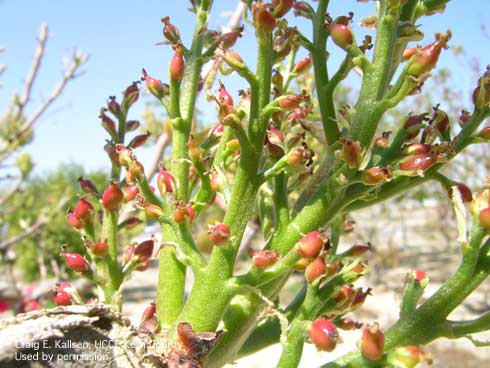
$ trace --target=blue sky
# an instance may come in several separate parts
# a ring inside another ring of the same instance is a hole
[[[118,95],[130,82],[139,78],[141,68],[145,67],[149,73],[163,80],[167,79],[167,67],[171,52],[170,47],[154,46],[162,39],[160,18],[169,14],[172,22],[178,26],[185,41],[189,40],[193,25],[193,15],[187,11],[188,1],[147,0],[143,1],[115,0],[96,1],[26,0],[0,0],[0,45],[8,50],[0,55],[0,64],[7,64],[7,70],[0,79],[0,112],[3,112],[14,90],[20,91],[36,45],[36,36],[42,22],[48,23],[51,37],[48,41],[47,50],[42,69],[33,91],[31,107],[36,107],[48,94],[61,75],[63,69],[62,58],[77,48],[89,54],[91,58],[84,68],[85,74],[70,84],[64,94],[37,125],[35,140],[27,149],[33,155],[38,173],[55,168],[61,163],[73,161],[81,163],[90,170],[108,167],[108,162],[102,149],[106,135],[100,126],[98,116],[99,110],[109,95]],[[435,31],[444,31],[449,28],[453,31],[452,45],[464,45],[469,59],[480,60],[482,67],[490,62],[490,39],[481,29],[483,24],[490,33],[490,25],[487,18],[490,13],[490,1],[484,0],[453,1],[444,14],[426,18],[421,23],[427,42],[432,41]],[[374,12],[373,3],[359,4],[354,0],[331,0],[330,13],[335,16],[354,10],[356,24],[365,16]],[[440,65],[455,68],[454,85],[468,92],[475,81],[460,71],[465,67],[465,62],[447,52]],[[236,2],[228,0],[216,0],[210,27],[217,29],[227,23],[226,11],[234,9]],[[237,49],[251,66],[254,62],[255,40],[249,29]],[[145,100],[150,100],[151,96],[144,96],[130,117],[138,120]],[[212,121],[215,106],[202,104],[200,108],[207,112],[204,116]],[[230,83],[231,89],[244,88],[245,84],[235,77]],[[342,51],[332,47],[333,54],[331,63],[335,64],[342,55]],[[144,161],[151,156],[148,149],[138,154]],[[306,25],[304,21],[291,17],[291,24]],[[359,35],[366,31],[355,28]],[[468,102],[463,100],[462,105],[468,106]]]

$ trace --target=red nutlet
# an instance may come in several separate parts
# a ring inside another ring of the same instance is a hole
[[[71,210],[68,214],[68,220],[71,225],[76,229],[78,230],[82,229],[85,225]]]
[[[84,193],[89,194],[93,194],[97,196],[98,194],[98,192],[94,184],[91,180],[87,179],[82,178],[84,177],[79,177],[78,180],[81,188]]]
[[[93,207],[92,204],[83,198],[80,198],[78,202],[73,211],[74,215],[80,219],[85,223],[90,223],[92,218],[93,211]]]
[[[67,292],[61,291],[57,291],[53,298],[56,305],[59,306],[67,306],[72,304],[72,301],[70,296]]]
[[[333,23],[329,24],[330,35],[333,41],[336,45],[345,50],[346,48],[354,43],[354,37],[353,33],[351,29],[348,25]]]
[[[208,235],[210,239],[214,245],[219,245],[225,242],[229,239],[230,233],[229,227],[226,225],[222,223],[217,223],[209,229],[208,234]]]
[[[159,99],[160,99],[167,95],[169,92],[168,86],[166,86],[159,80],[148,75],[145,69],[142,69],[143,76],[142,78],[146,83],[147,88],[150,93]]]
[[[319,254],[323,248],[324,244],[323,234],[319,231],[312,231],[303,236],[299,242],[298,252],[302,257],[307,258],[316,258]]]
[[[380,329],[379,330],[379,326],[376,322],[375,324],[365,327],[363,331],[362,336],[360,343],[360,347],[362,355],[367,359],[372,361],[376,361],[381,359],[383,355],[384,349],[384,335]]]
[[[183,77],[185,69],[185,63],[183,55],[182,46],[179,42],[174,48],[175,52],[170,62],[169,68],[170,80],[176,82],[180,82]]]
[[[134,250],[133,255],[138,257],[138,261],[140,262],[144,262],[148,260],[149,260],[153,253],[154,245],[154,241],[153,239],[149,239],[140,243],[136,246]]]
[[[325,318],[320,318],[312,322],[310,329],[308,333],[311,340],[314,344],[318,350],[330,352],[334,350],[336,346],[340,339],[336,326],[329,320]]]
[[[144,311],[142,315],[141,323],[145,322],[151,319],[154,315],[156,311],[156,305],[153,301]]]
[[[421,153],[410,156],[401,162],[400,162],[399,166],[400,170],[406,171],[407,172],[411,172],[415,173],[419,171],[424,171],[428,169],[434,162],[433,157],[429,154],[425,153]]]
[[[118,211],[124,199],[124,195],[119,186],[117,182],[112,181],[104,192],[102,196],[102,204],[104,208],[110,211]]]
[[[157,186],[162,196],[167,193],[173,193],[175,184],[175,180],[172,174],[168,171],[162,168],[161,168],[159,172],[159,174],[157,178]]]
[[[167,16],[161,20],[164,25],[163,31],[163,35],[166,39],[172,43],[177,43],[180,39],[180,35],[178,30],[174,25],[170,23],[170,18]]]
[[[326,274],[326,265],[324,260],[323,257],[318,257],[306,267],[305,274],[307,280],[310,284],[322,276]]]
[[[258,31],[264,33],[272,33],[272,32],[276,26],[276,20],[274,16],[268,11],[268,4],[263,3],[263,1],[259,0],[258,2],[254,2],[252,6],[252,13],[254,24],[257,30]]]
[[[84,257],[77,253],[62,252],[61,254],[65,259],[69,268],[74,271],[77,272],[84,273],[90,270],[88,262]]]
[[[265,268],[269,267],[275,263],[276,263],[279,258],[279,254],[277,251],[273,250],[262,250],[258,251],[251,251],[253,265],[258,268]]]

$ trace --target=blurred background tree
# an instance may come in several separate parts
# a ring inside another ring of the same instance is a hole
[[[52,241],[61,238],[68,229],[61,219],[67,206],[74,197],[77,171],[81,171],[81,167],[75,167],[67,171],[66,167],[47,178],[31,178],[31,173],[35,163],[29,154],[24,151],[26,146],[34,139],[34,126],[41,121],[47,111],[64,92],[67,84],[77,77],[82,66],[89,57],[75,50],[67,62],[61,79],[44,101],[31,109],[31,98],[35,83],[39,76],[49,34],[47,25],[43,24],[40,28],[37,47],[21,93],[14,92],[10,102],[0,120],[0,271],[7,275],[6,286],[0,287],[0,299],[12,299],[13,304],[23,298],[23,293],[18,287],[13,265],[17,266],[25,280],[31,281],[40,277],[46,278],[50,274],[61,275],[62,271],[51,260],[55,260]],[[0,66],[0,74],[5,70],[7,66]],[[22,303],[17,309],[22,310],[26,303]],[[49,261],[50,267],[46,267],[45,261]]]

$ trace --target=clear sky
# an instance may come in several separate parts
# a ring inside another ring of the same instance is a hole
[[[178,26],[184,39],[189,41],[193,26],[193,14],[187,11],[188,0],[147,0],[143,1],[115,0],[87,0],[83,1],[57,0],[0,0],[0,45],[8,50],[0,55],[0,64],[7,64],[7,70],[0,79],[0,110],[2,114],[14,90],[20,91],[35,49],[37,33],[42,22],[48,23],[50,30],[46,56],[32,96],[32,108],[45,98],[58,80],[63,69],[62,56],[70,54],[75,47],[91,55],[84,69],[84,75],[70,84],[64,95],[48,112],[36,127],[35,140],[27,149],[33,154],[38,173],[57,167],[60,163],[73,161],[81,163],[89,169],[104,168],[109,164],[102,149],[106,135],[99,123],[99,110],[109,95],[118,95],[130,82],[139,78],[141,68],[145,67],[149,73],[165,81],[167,77],[167,67],[171,52],[169,47],[155,46],[162,38],[160,18],[169,14],[172,22]],[[469,59],[480,60],[481,68],[490,62],[490,39],[481,26],[489,32],[490,0],[452,0],[444,14],[422,19],[421,23],[427,42],[432,42],[435,31],[444,31],[449,28],[453,31],[452,45],[464,45]],[[330,11],[333,16],[344,14],[349,10],[354,10],[356,24],[365,16],[374,12],[374,3],[360,4],[353,0],[332,0]],[[455,68],[454,79],[455,86],[469,92],[474,80],[470,80],[466,74],[457,72],[464,68],[464,62],[447,52],[440,64]],[[236,0],[216,0],[210,27],[217,28],[227,23],[226,11],[232,11],[236,5]],[[255,40],[249,29],[237,49],[251,66],[254,62]],[[138,119],[145,99],[149,100],[152,96],[145,96],[133,112],[132,118]],[[211,117],[214,110],[214,105],[200,105],[201,109],[211,111],[204,116]],[[342,51],[333,48],[333,64],[342,56]],[[307,25],[304,21],[291,17],[291,24]],[[231,87],[245,87],[244,83],[235,79]],[[358,38],[367,31],[356,28]],[[140,154],[144,160],[149,158],[149,152]],[[468,101],[461,104],[468,106]]]

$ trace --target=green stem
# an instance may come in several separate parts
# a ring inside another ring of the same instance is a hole
[[[288,334],[285,344],[283,346],[283,350],[277,368],[297,368],[299,365],[302,356],[304,344],[305,335],[306,335],[307,324],[304,320],[300,319],[295,319],[290,328]]]
[[[282,232],[290,223],[287,186],[287,177],[283,172],[276,177],[274,179],[273,198],[275,214],[276,231]]]
[[[393,46],[396,40],[399,8],[393,9],[391,3],[387,2],[381,2],[380,18],[378,24],[376,43],[375,47],[373,64],[368,68],[366,68],[356,109],[356,113],[352,116],[351,132],[353,139],[360,141],[362,147],[369,147],[380,120],[385,110],[379,106],[378,102],[382,99],[388,86],[388,76],[391,65]]]
[[[122,111],[121,112],[118,118],[118,125],[117,138],[115,142],[113,143],[118,144],[124,144],[126,131],[126,120],[127,116],[126,112]],[[121,173],[121,166],[117,163],[112,162],[111,169],[111,178],[119,182]]]
[[[333,88],[328,89],[327,85],[329,81],[327,66],[327,62],[326,43],[328,35],[324,27],[325,16],[329,2],[328,0],[321,0],[318,5],[313,24],[313,36],[314,52],[312,56],[313,62],[316,88],[320,113],[322,118],[322,122],[325,136],[327,143],[331,144],[339,139],[340,133],[337,124],[334,104],[332,96],[333,92]]]
[[[227,280],[232,276],[235,259],[238,248],[247,224],[254,211],[255,200],[258,188],[258,171],[259,159],[262,152],[268,120],[259,119],[259,111],[269,103],[272,68],[272,35],[262,35],[258,36],[259,62],[257,66],[257,74],[260,85],[258,91],[252,90],[249,133],[251,145],[250,149],[241,149],[239,165],[235,180],[232,197],[225,215],[224,222],[229,228],[233,239],[229,247],[214,247],[208,265],[200,282],[195,285],[178,320],[190,321],[196,331],[215,331],[235,291],[227,286]]]
[[[318,167],[298,198],[293,208],[293,215],[295,215],[301,211],[304,207],[318,191],[323,184],[331,175],[338,162],[335,156],[335,151],[341,148],[342,146],[341,142],[337,142],[333,145],[330,145],[318,164]]]
[[[444,327],[446,330],[442,335],[447,338],[454,339],[460,338],[470,334],[486,331],[490,329],[490,312],[488,312],[475,319],[467,321],[447,321]]]
[[[281,333],[281,328],[279,320],[277,317],[266,319],[260,322],[253,332],[247,339],[238,353],[238,358],[253,354],[273,344],[275,344],[279,341]]]
[[[121,113],[118,118],[118,128],[117,141],[116,143],[124,144],[125,137],[126,131],[126,113],[122,112]]]
[[[451,334],[450,326],[446,320],[447,316],[488,277],[489,271],[487,261],[484,257],[490,246],[490,242],[488,239],[483,247],[479,248],[482,237],[479,231],[474,228],[471,243],[471,247],[474,251],[471,256],[465,255],[459,268],[441,287],[437,292],[415,311],[408,316],[397,321],[385,334],[385,351],[389,351],[397,347],[409,345],[424,345],[437,338]],[[326,368],[358,367],[366,365],[366,361],[361,356],[359,352],[355,351],[344,356],[333,362],[322,366]],[[475,267],[469,267],[473,262],[474,252],[480,259]]]
[[[233,137],[233,132],[231,128],[232,127],[225,127],[224,131],[217,148],[216,151],[213,162],[213,166],[220,169],[223,169],[226,158],[226,145]]]
[[[118,217],[117,212],[114,211],[104,210],[104,215],[102,229],[103,239],[107,239],[108,247],[108,253],[105,258],[107,270],[106,275],[107,281],[106,285],[101,285],[104,291],[105,297],[105,302],[113,305],[120,309],[121,307],[120,302],[121,302],[120,298],[113,298],[119,290],[122,282],[122,273],[118,261],[117,225]]]
[[[181,88],[179,83],[171,81],[170,86],[170,93],[169,114],[173,120],[172,149],[172,172],[177,182],[176,198],[188,203],[190,195],[189,180],[188,181],[189,169],[188,142],[191,129],[197,92],[197,88],[202,67],[202,56],[203,42],[202,31],[206,28],[212,1],[203,0],[196,16],[196,22],[192,44],[190,52],[186,52],[186,66]],[[180,262],[175,251],[168,249],[161,252],[160,259],[157,304],[157,315],[160,322],[169,325],[175,322],[182,309],[184,302],[185,279],[186,267]],[[177,231],[164,224],[162,228],[165,240],[178,244],[186,256],[193,260],[194,272],[198,269],[196,265],[202,266],[204,263],[191,240],[190,230],[188,226],[179,226]]]
[[[139,191],[147,202],[163,207],[164,205],[151,188],[146,178],[146,176],[142,176],[137,182]]]
[[[235,135],[239,142],[241,151],[242,150],[249,150],[251,149],[249,140],[245,131],[242,126],[241,124],[232,127],[232,128]]]
[[[278,342],[281,335],[281,326],[278,317],[268,318],[259,322],[258,326],[248,338],[243,346],[238,353],[238,357],[241,357],[252,354]],[[292,321],[298,312],[305,299],[307,288],[307,284],[305,283],[302,288],[297,294],[293,300],[284,311],[284,314],[290,322]]]
[[[490,107],[487,106],[486,108],[479,110],[480,109],[475,109],[472,115],[470,120],[465,124],[463,128],[457,136],[456,139],[456,143],[455,148],[457,154],[466,147],[468,141],[471,140],[471,136],[475,133],[476,129],[480,126],[484,119],[490,116]]]
[[[445,6],[450,0],[424,0],[423,3],[419,3],[419,5],[417,11],[417,16],[420,16],[431,12],[441,8]]]
[[[288,252],[301,237],[301,235],[310,231],[315,230],[327,225],[341,209],[344,205],[343,200],[345,189],[339,187],[334,177],[329,178],[328,182],[321,186],[318,191],[312,199],[293,220],[284,233],[276,233],[272,241],[272,248],[277,250],[282,254]]]
[[[294,69],[296,56],[298,49],[297,47],[294,47],[291,51],[289,55],[286,70],[286,76],[284,84],[282,88],[283,93],[286,93],[292,80],[293,80],[296,75],[293,71]]]
[[[271,267],[264,271],[256,268],[252,268],[250,272],[242,276],[239,276],[238,279],[243,283],[245,283],[255,287],[259,287],[272,281],[282,276],[291,272],[291,270],[297,261],[301,258],[295,248],[293,248],[283,257],[275,264]]]
[[[380,100],[384,95],[388,87],[389,79],[389,72],[391,68],[393,57],[393,48],[397,38],[397,34],[399,14],[400,11],[399,6],[395,6],[396,1],[392,2],[381,2],[381,7],[380,14],[383,14],[378,21],[378,25],[376,35],[376,41],[374,55],[373,73],[378,85],[376,91],[376,100]]]
[[[181,263],[177,257],[175,247],[167,246],[160,251],[159,266],[159,273],[157,295],[156,306],[157,304],[157,318],[161,326],[169,326],[174,323],[183,307],[184,298],[186,267]],[[168,239],[171,230],[166,229],[168,225],[164,225],[162,231],[164,239]]]
[[[350,71],[354,65],[353,66],[352,59],[348,56],[346,56],[341,65],[337,71],[332,77],[329,81],[327,85],[327,90],[331,100],[333,101],[333,93],[335,89],[341,81],[345,79]],[[335,118],[335,112],[336,111],[332,110],[333,116],[331,117]]]
[[[404,40],[402,41],[398,40],[395,44],[393,52],[393,57],[391,65],[390,72],[388,77],[388,81],[391,81],[397,69],[401,62],[403,52],[407,46],[408,42]],[[400,14],[400,22],[415,22],[415,10],[420,0],[408,0],[401,9]]]
[[[301,358],[304,343],[304,339],[306,334],[307,322],[315,319],[320,312],[325,313],[329,312],[324,308],[332,304],[332,299],[337,291],[341,286],[355,281],[358,277],[355,273],[347,272],[337,275],[328,281],[325,285],[320,288],[314,284],[308,284],[305,298],[289,329],[286,343],[283,347],[283,352],[279,363],[278,368],[297,367]]]
[[[400,318],[409,318],[412,313],[416,310],[418,303],[423,294],[424,290],[420,283],[416,281],[412,278],[407,278],[406,284],[403,291],[403,295],[400,308]]]
[[[171,160],[172,158],[171,170],[174,175],[177,185],[177,189],[176,198],[187,203],[189,198],[189,169],[188,142],[190,131],[190,125],[185,124],[182,119],[176,119],[172,136],[172,153]]]

